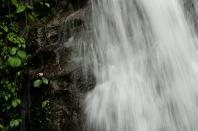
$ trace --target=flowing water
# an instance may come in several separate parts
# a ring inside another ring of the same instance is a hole
[[[183,0],[92,0],[92,16],[91,29],[93,30],[92,43],[89,43],[89,48],[87,53],[89,56],[88,60],[95,75],[97,83],[95,88],[89,92],[86,98],[86,107],[85,111],[87,119],[87,124],[90,131],[198,131],[198,60],[197,39],[192,20],[187,15]]]

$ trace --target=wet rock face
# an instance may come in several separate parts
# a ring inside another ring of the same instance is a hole
[[[71,1],[73,5],[77,5],[74,7],[77,9],[83,7],[85,7],[87,4],[88,0],[69,0]]]
[[[86,93],[94,87],[95,83],[95,79],[92,72],[87,73],[86,78],[83,72],[83,68],[81,62],[82,59],[79,53],[79,49],[77,48],[76,41],[81,37],[81,33],[86,31],[85,29],[87,25],[86,24],[87,17],[89,13],[89,6],[85,6],[88,0],[70,0],[75,3],[79,1],[79,5],[82,7],[69,15],[68,16],[66,11],[60,10],[54,18],[48,22],[48,23],[45,27],[41,26],[38,26],[35,31],[36,35],[35,41],[41,48],[37,50],[36,57],[40,57],[40,61],[39,67],[43,71],[44,75],[50,79],[50,91],[52,95],[52,101],[53,127],[53,131],[81,131],[85,130],[84,125],[85,127],[83,112],[84,104],[83,104]],[[80,8],[76,6],[75,8]],[[45,31],[42,30],[45,28]]]
[[[187,19],[190,24],[191,22],[192,27],[192,31],[193,29],[197,34],[198,32],[198,23],[197,25],[198,21],[198,11],[197,9],[198,5],[198,1],[196,0],[185,0],[183,1],[185,13]]]

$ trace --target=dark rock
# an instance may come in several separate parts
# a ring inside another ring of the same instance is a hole
[[[33,56],[41,59],[37,62],[44,75],[50,79],[50,90],[52,97],[52,104],[53,126],[53,131],[80,131],[84,130],[85,122],[84,124],[83,108],[83,104],[84,98],[87,92],[93,88],[95,84],[95,79],[92,72],[88,72],[85,77],[83,72],[82,59],[79,53],[78,45],[76,45],[79,38],[81,38],[81,33],[86,34],[86,22],[88,18],[89,10],[89,6],[84,7],[88,0],[80,0],[82,1],[75,0],[74,3],[78,1],[80,6],[81,4],[83,8],[78,10],[68,15],[64,10],[60,10],[55,17],[50,20],[46,26],[37,26],[35,30],[36,35],[34,39],[36,46],[39,47],[34,54]]]

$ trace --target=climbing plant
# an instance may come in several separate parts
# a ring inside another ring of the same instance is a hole
[[[44,14],[39,13],[38,8],[45,9],[50,12],[50,4],[45,1],[41,1],[35,5],[32,1],[12,0],[0,0],[0,130],[11,130],[18,127],[22,122],[21,114],[20,112],[22,100],[21,99],[21,93],[22,89],[21,85],[21,81],[23,78],[24,71],[29,59],[31,58],[31,54],[27,51],[28,45],[27,36],[32,26],[36,20],[42,18]],[[38,80],[37,83],[34,83],[34,86],[39,86],[40,82],[48,85],[48,80],[45,78],[41,78],[41,80]],[[35,7],[38,6],[40,7]]]

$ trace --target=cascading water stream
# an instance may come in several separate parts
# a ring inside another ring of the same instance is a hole
[[[92,131],[198,131],[198,56],[196,36],[189,23],[185,15],[185,11],[182,0],[94,0],[92,3],[92,20],[91,27],[94,33],[92,39],[93,42],[88,44],[89,48],[89,57],[85,59],[91,61],[97,82],[95,88],[89,92],[86,98],[86,107],[85,111],[87,118],[87,122],[88,128]]]

